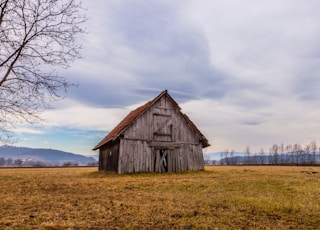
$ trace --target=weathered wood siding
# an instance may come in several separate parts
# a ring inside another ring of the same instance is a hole
[[[162,164],[160,154],[160,148],[154,147],[150,147],[146,141],[140,141],[121,139],[121,148],[119,160],[119,167],[117,172],[120,174],[124,173],[147,172],[165,172],[160,169]],[[166,163],[167,165],[167,172],[179,172],[187,170],[204,170],[204,162],[202,152],[202,145],[193,145],[183,144],[180,148],[164,149],[167,155]]]
[[[119,164],[118,172],[119,174],[124,173],[147,172],[153,172],[152,160],[151,155],[152,157],[152,150],[148,145],[147,141],[123,139],[123,137],[120,141],[120,147]]]
[[[111,143],[113,144],[104,145],[99,151],[99,171],[111,171],[118,172],[118,166],[119,154],[119,150],[120,142],[118,141],[116,142]]]
[[[171,134],[173,136],[169,139],[161,140],[159,141],[170,141],[180,143],[189,144],[193,144],[197,145],[200,141],[199,137],[195,131],[189,126],[185,120],[181,115],[179,110],[172,105],[171,101],[166,98],[168,97],[162,97],[158,102],[135,121],[124,133],[124,137],[130,139],[144,140],[149,141],[154,140],[154,136],[158,134],[163,135],[167,135]]]
[[[202,145],[198,134],[189,125],[183,117],[180,112],[168,97],[164,96],[133,123],[124,133],[120,140],[119,159],[117,173],[123,173],[146,172],[161,172],[165,170],[169,172],[176,172],[188,170],[204,170],[204,163],[202,151]],[[162,158],[160,155],[160,149],[162,152]],[[158,147],[156,143],[160,143]]]

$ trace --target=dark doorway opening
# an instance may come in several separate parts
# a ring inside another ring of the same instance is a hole
[[[168,172],[168,155],[166,150],[164,149],[160,149],[160,162],[163,162],[159,164],[161,164],[161,172]]]
[[[158,172],[163,173],[168,172],[168,150],[166,149],[159,149],[157,150],[156,151],[156,155],[154,164],[155,170],[155,172]]]

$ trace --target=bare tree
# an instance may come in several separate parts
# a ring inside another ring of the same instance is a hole
[[[0,138],[6,138],[10,136],[9,129],[14,123],[23,121],[30,122],[38,121],[39,117],[39,112],[48,106],[50,101],[62,98],[64,93],[72,84],[68,82],[66,78],[59,76],[56,70],[57,67],[61,67],[66,68],[70,66],[71,62],[80,57],[79,51],[81,47],[77,44],[76,39],[77,35],[84,32],[82,25],[87,20],[80,3],[76,0],[0,0]]]
[[[312,141],[310,144],[311,156],[311,164],[314,164],[312,165],[316,164],[316,157],[317,145],[316,141]]]
[[[204,163],[206,164],[210,164],[210,154],[206,153],[203,153],[204,159]]]
[[[246,164],[251,164],[251,156],[250,147],[248,146],[246,146],[245,151],[246,156],[247,160],[246,158]]]
[[[252,163],[252,164],[256,165],[259,164],[259,159],[258,161],[259,157],[257,152],[255,152],[254,154],[253,152]]]
[[[283,143],[281,143],[278,148],[279,150],[279,164],[283,164],[285,162],[284,159],[285,155],[284,157],[285,148]]]
[[[286,146],[286,159],[285,163],[288,164],[293,164],[294,160],[293,148],[291,144],[290,144]]]
[[[295,144],[293,145],[294,159],[294,163],[297,165],[299,165],[303,163],[302,152],[303,152],[300,145],[299,144]]]
[[[232,149],[230,152],[230,157],[231,161],[230,164],[232,165],[236,165],[237,163],[237,156],[235,156],[235,151]]]
[[[261,148],[259,156],[260,160],[261,161],[259,161],[262,166],[265,162],[264,161],[264,153],[265,155],[264,150],[265,149]]]
[[[225,163],[228,165],[230,165],[230,160],[229,151],[227,148],[224,153],[225,155]]]
[[[275,144],[270,148],[270,152],[271,164],[276,165],[280,164],[279,163],[279,148],[277,144]]]
[[[304,149],[304,153],[305,157],[304,156],[305,161],[304,164],[308,165],[312,164],[312,156],[311,149],[311,145],[308,144]]]
[[[221,152],[220,155],[220,163],[221,165],[225,164],[224,153],[225,152]]]

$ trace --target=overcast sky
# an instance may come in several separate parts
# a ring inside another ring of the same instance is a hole
[[[266,1],[248,0],[175,0],[82,0],[89,19],[86,25],[89,33],[80,38],[83,47],[81,60],[74,62],[72,67],[60,73],[71,81],[79,84],[78,88],[70,89],[65,100],[54,104],[52,109],[42,115],[47,119],[43,124],[19,127],[17,131],[20,141],[15,145],[34,147],[53,148],[83,154],[97,154],[91,150],[126,114],[136,107],[152,99],[166,88],[182,108],[182,112],[187,114],[208,139],[211,145],[205,152],[229,150],[243,151],[249,145],[253,151],[258,151],[263,147],[266,152],[274,144],[307,144],[313,140],[320,141],[320,0],[270,0]]]

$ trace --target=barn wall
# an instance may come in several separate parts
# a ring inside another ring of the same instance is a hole
[[[152,159],[152,148],[149,147],[147,141],[135,140],[121,139],[120,141],[121,145],[120,149],[119,166],[118,173],[125,173],[146,172],[153,172]]]
[[[101,148],[100,147],[99,156],[99,171],[112,171],[117,172],[118,170],[119,150],[119,141],[111,144],[105,145]]]
[[[160,172],[156,166],[156,162],[159,157],[159,152],[160,148],[154,147],[149,147],[148,142],[144,141],[135,140],[121,139],[121,143],[119,161],[119,167],[117,172],[120,174],[124,173],[147,172]],[[168,172],[179,172],[189,170],[204,170],[204,163],[201,144],[195,145],[184,144],[179,148],[174,148],[166,149],[168,156]]]
[[[204,162],[202,150],[202,146],[198,133],[192,128],[188,124],[178,109],[167,96],[163,96],[163,97],[129,126],[125,131],[120,139],[120,144],[118,168],[117,173],[123,173],[146,172],[154,172],[157,155],[160,148],[164,149],[168,149],[168,171],[176,172],[188,170],[204,170]],[[162,147],[150,146],[151,141],[160,142]],[[176,143],[178,147],[172,147],[172,143]],[[168,147],[165,147],[166,143],[168,143]],[[160,126],[164,124],[162,128]]]
[[[189,126],[185,120],[181,115],[180,111],[176,108],[166,96],[164,96],[147,111],[134,122],[125,132],[124,136],[127,138],[143,140],[153,140],[154,136],[154,120],[155,114],[160,114],[164,115],[171,116],[172,124],[172,140],[173,142],[198,144],[200,142],[200,138],[198,134]]]
[[[204,162],[202,149],[202,145],[200,144],[196,145],[184,145],[181,149],[182,155],[187,153],[188,157],[184,158],[186,162],[183,164],[187,166],[181,171],[188,170],[204,170]]]

